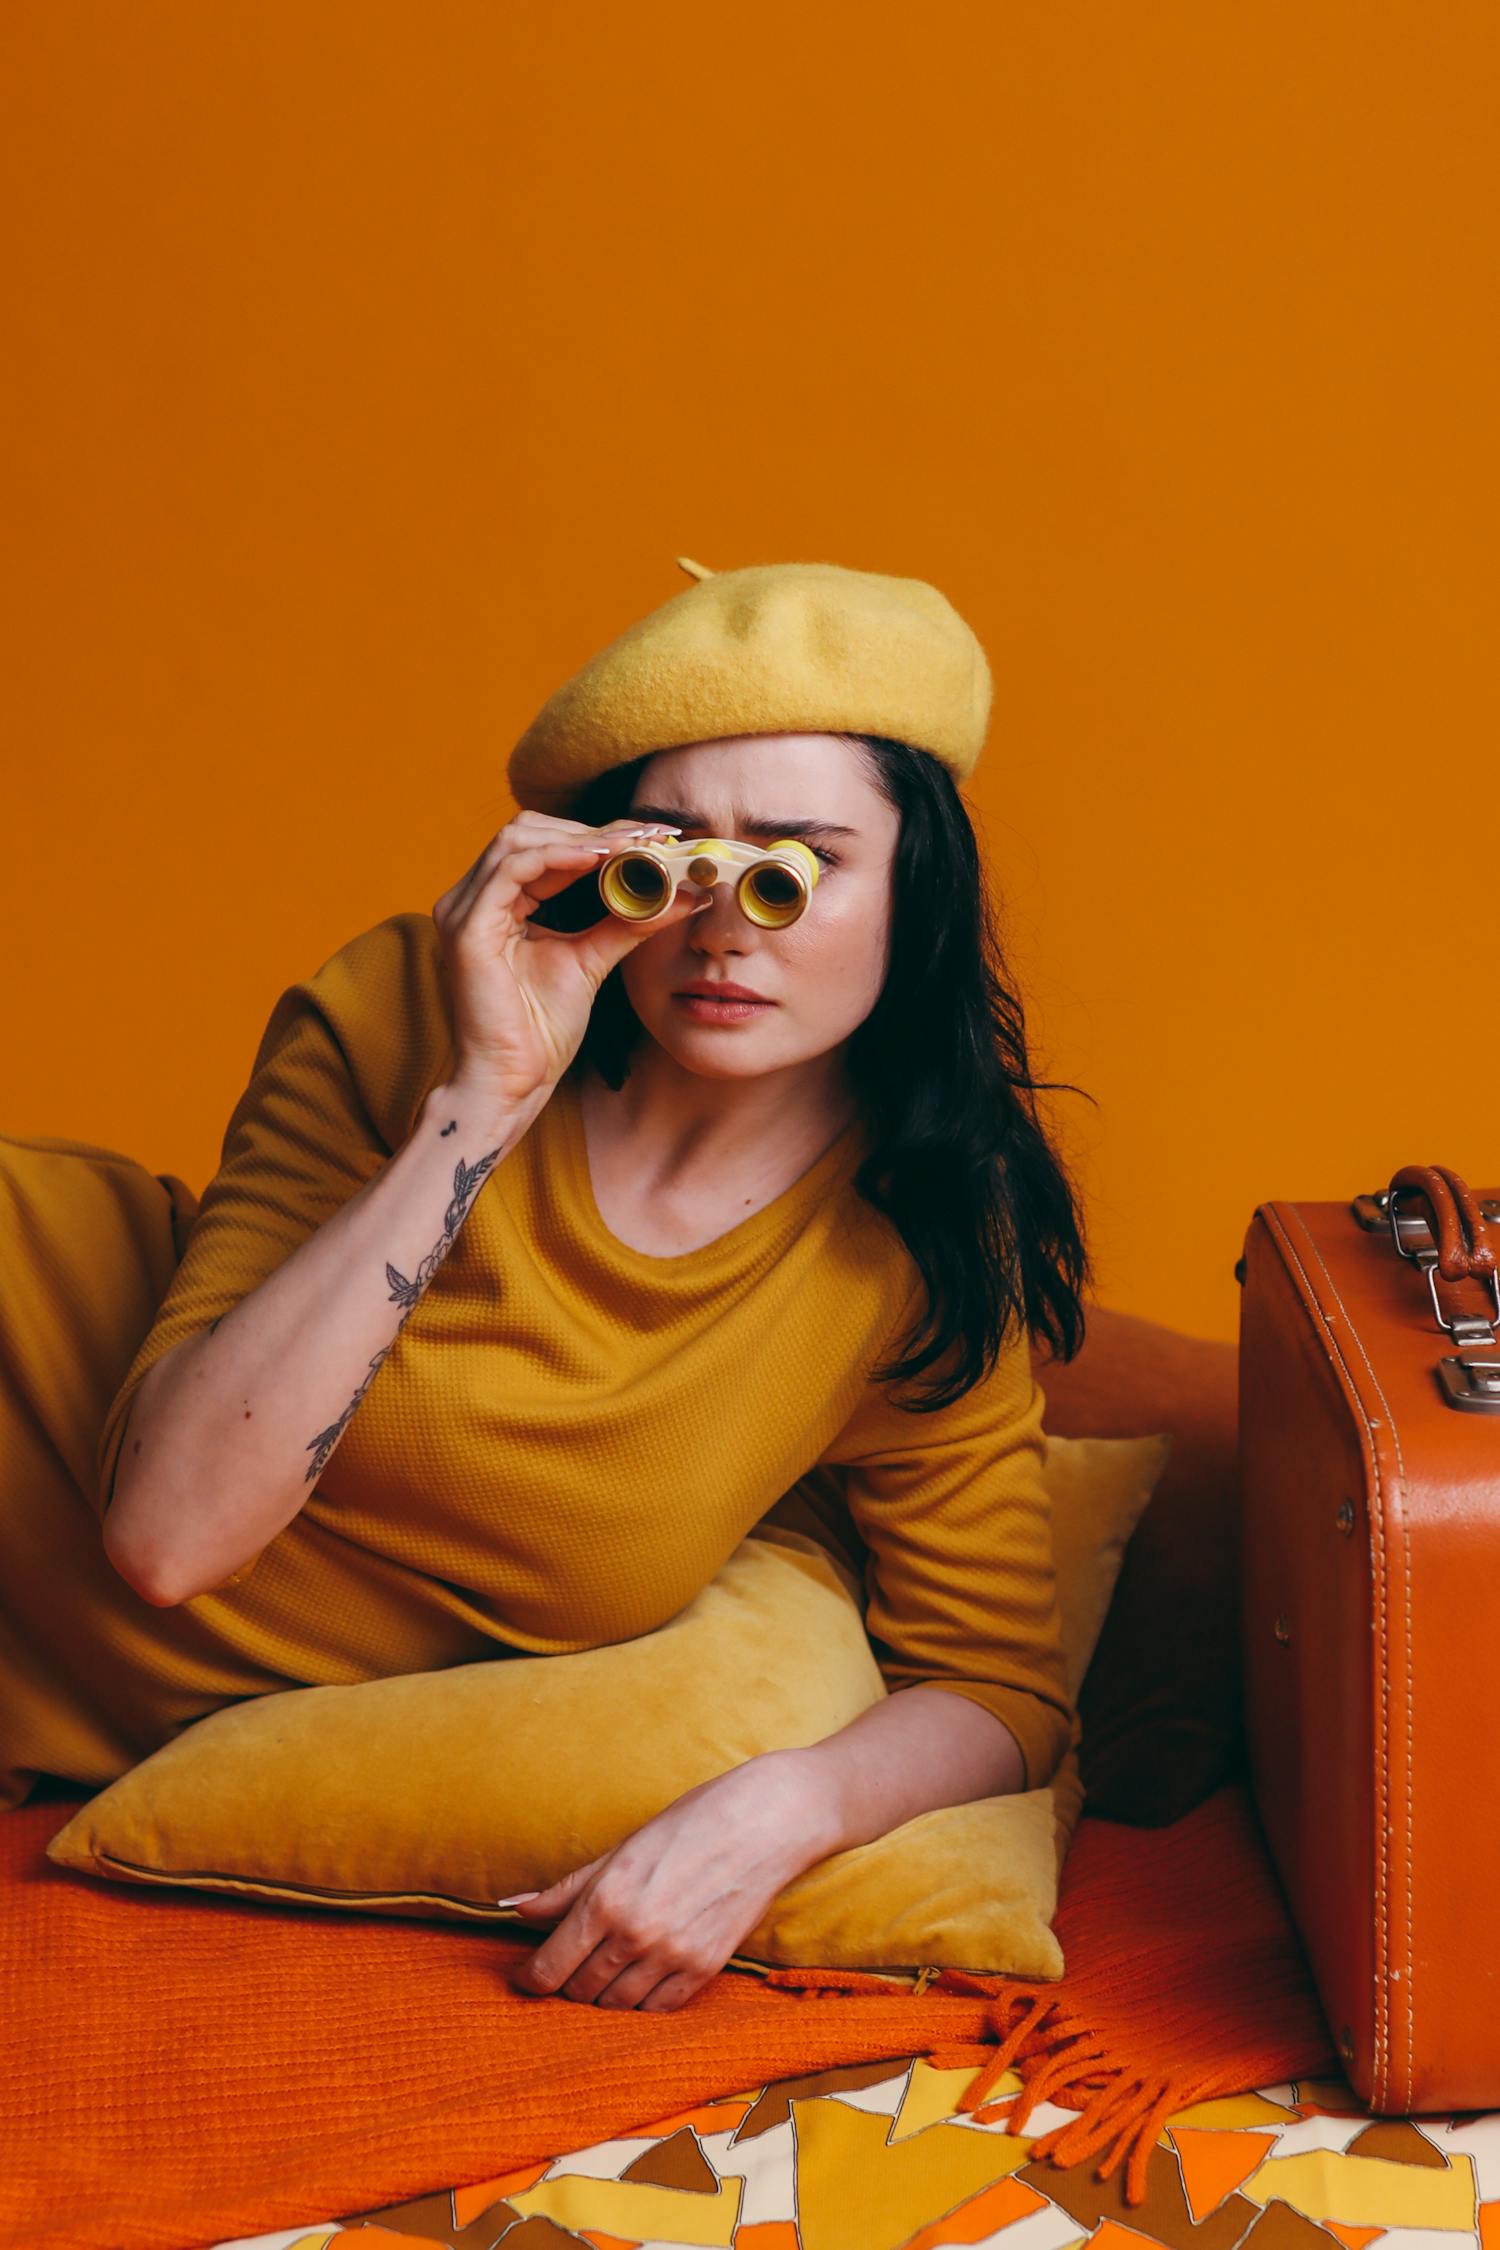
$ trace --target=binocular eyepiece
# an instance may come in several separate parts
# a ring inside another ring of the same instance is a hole
[[[736,871],[736,900],[746,919],[765,929],[789,927],[804,912],[821,870],[815,853],[798,839],[779,839],[764,850],[730,840],[711,838],[633,844],[608,857],[598,870],[598,889],[608,912],[624,919],[646,923],[659,917],[671,906],[679,881],[686,879],[708,890]]]

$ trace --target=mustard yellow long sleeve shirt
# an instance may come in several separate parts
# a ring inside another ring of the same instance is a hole
[[[650,1632],[688,1604],[756,1523],[773,1514],[815,1530],[821,1516],[863,1572],[867,1633],[889,1688],[924,1682],[968,1697],[996,1714],[1018,1739],[1030,1788],[1052,1779],[1077,1725],[1064,1678],[1043,1462],[1042,1404],[1024,1335],[1014,1332],[990,1377],[938,1414],[905,1414],[869,1372],[891,1353],[919,1301],[916,1267],[898,1233],[853,1190],[865,1132],[857,1122],[781,1196],[703,1248],[663,1258],[626,1245],[606,1228],[594,1199],[573,1074],[489,1177],[299,1514],[226,1585],[169,1610],[151,1609],[117,1580],[136,1704],[123,1731],[137,1748],[227,1699],[290,1685],[346,1682],[520,1652],[564,1653]],[[107,1512],[128,1407],[150,1366],[250,1293],[409,1139],[426,1093],[453,1069],[452,1024],[436,930],[428,916],[401,912],[355,938],[276,1003],[174,1280],[107,1416],[98,1444],[98,1514]],[[90,1630],[104,1630],[105,1591],[94,1585]]]

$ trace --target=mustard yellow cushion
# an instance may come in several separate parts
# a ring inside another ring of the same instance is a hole
[[[757,1526],[692,1602],[661,1628],[633,1639],[567,1655],[511,1657],[341,1686],[310,1687],[253,1697],[205,1716],[83,1805],[47,1846],[54,1863],[89,1875],[391,1914],[514,1923],[495,1898],[547,1885],[620,1842],[688,1789],[767,1750],[813,1745],[887,1693],[865,1633],[857,1583],[815,1540],[789,1527]],[[1061,1868],[1083,1804],[1075,1739],[1048,1787],[934,1809],[876,1839],[818,1862],[785,1888],[733,1957],[733,1963],[917,1969],[931,1964],[1055,1981],[1065,1965],[1052,1925]],[[1131,1535],[1171,1451],[1168,1434],[1129,1439],[1048,1440],[1046,1463],[1069,1694],[1076,1699]]]
[[[116,1775],[163,1738],[144,1729],[141,1701],[127,1683],[143,1674],[132,1660],[160,1613],[139,1604],[140,1620],[124,1616],[113,1633],[99,1629],[100,1613],[119,1618],[123,1584],[103,1554],[95,1495],[98,1429],[171,1281],[198,1201],[172,1174],[155,1174],[128,1156],[70,1139],[0,1134],[0,1534],[0,1812],[24,1803],[39,1774]]]

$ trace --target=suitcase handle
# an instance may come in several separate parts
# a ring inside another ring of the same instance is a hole
[[[1500,1267],[1484,1211],[1461,1175],[1442,1165],[1405,1165],[1395,1171],[1384,1195],[1374,1200],[1384,1208],[1396,1252],[1425,1271],[1438,1327],[1456,1340],[1457,1351],[1440,1359],[1436,1371],[1448,1403],[1456,1408],[1500,1414],[1500,1357],[1473,1357],[1476,1350],[1494,1354],[1500,1344]],[[1472,1280],[1487,1286],[1491,1307],[1488,1317],[1455,1309],[1446,1317],[1437,1286],[1439,1277],[1451,1284]],[[1402,1195],[1420,1196],[1428,1208],[1425,1222],[1416,1212],[1401,1213]]]
[[[1463,1178],[1447,1166],[1411,1164],[1398,1168],[1388,1185],[1387,1202],[1393,1240],[1398,1254],[1435,1269],[1445,1281],[1456,1282],[1469,1278],[1495,1281],[1498,1263],[1485,1219],[1475,1196]],[[1428,1224],[1438,1249],[1423,1251],[1402,1243],[1398,1221],[1398,1197],[1405,1191],[1425,1196],[1431,1213]],[[1495,1318],[1500,1323],[1500,1299],[1497,1295]]]

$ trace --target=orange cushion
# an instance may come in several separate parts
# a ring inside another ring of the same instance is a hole
[[[1033,1371],[1046,1396],[1045,1429],[1061,1436],[1138,1436],[1166,1430],[1175,1438],[1170,1459],[1128,1547],[1113,1599],[1078,1699],[1081,1726],[1080,1763],[1089,1815],[1149,1826],[1167,1825],[1246,1768],[1241,1697],[1237,1562],[1240,1492],[1237,1457],[1238,1353],[1234,1343],[1191,1337],[1137,1315],[1089,1304],[1084,1345],[1070,1364],[1053,1360],[1043,1344],[1033,1347]]]

